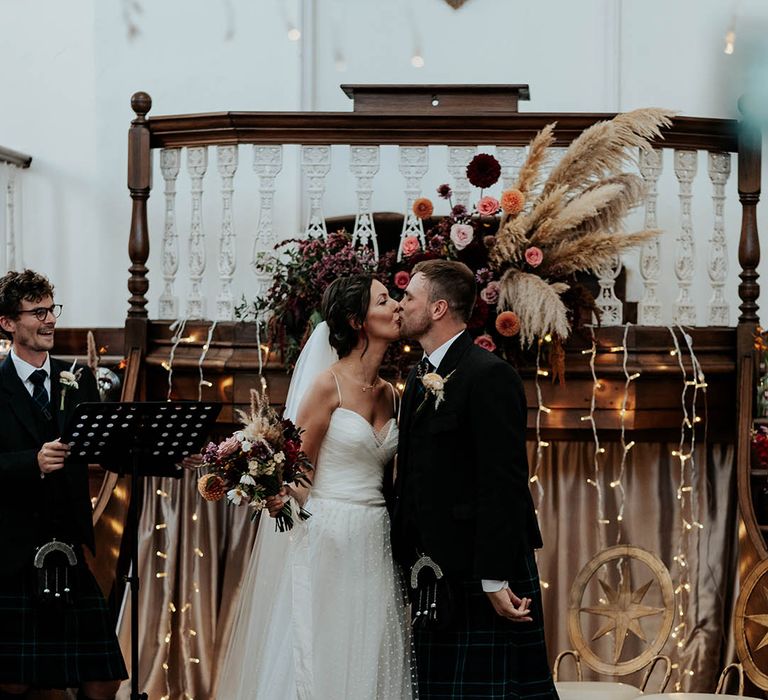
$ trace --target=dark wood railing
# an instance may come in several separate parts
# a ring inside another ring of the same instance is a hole
[[[17,167],[26,169],[30,167],[32,160],[32,156],[22,153],[0,146],[0,163],[6,163]]]

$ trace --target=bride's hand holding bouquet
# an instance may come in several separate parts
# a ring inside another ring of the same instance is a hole
[[[205,500],[217,501],[225,497],[233,505],[245,505],[252,508],[252,519],[266,507],[276,519],[276,530],[285,531],[293,527],[293,509],[290,501],[283,502],[281,497],[292,485],[303,490],[311,485],[310,474],[314,468],[301,447],[301,432],[291,420],[279,417],[269,405],[266,393],[251,390],[251,412],[238,412],[244,427],[219,444],[211,443],[203,451],[201,468],[208,470],[198,481],[198,490]],[[299,505],[299,518],[306,519],[310,514]],[[279,499],[281,505],[277,506],[275,499]]]

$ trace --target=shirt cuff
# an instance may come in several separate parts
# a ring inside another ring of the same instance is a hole
[[[490,580],[482,579],[482,588],[485,593],[498,592],[498,591],[507,589],[509,586],[508,581],[494,580]]]

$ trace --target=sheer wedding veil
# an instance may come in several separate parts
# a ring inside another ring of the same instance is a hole
[[[316,378],[338,360],[337,352],[330,344],[330,331],[327,323],[323,320],[315,328],[300,354],[291,379],[288,392],[283,416],[295,422],[302,400]]]

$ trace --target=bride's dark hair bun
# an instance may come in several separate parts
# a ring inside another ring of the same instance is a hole
[[[340,359],[348,355],[358,342],[360,330],[366,317],[370,302],[370,290],[373,279],[371,275],[359,274],[336,279],[327,287],[323,295],[321,307],[321,312],[329,327],[330,333],[330,343],[337,352]],[[353,322],[357,327],[353,328]]]

